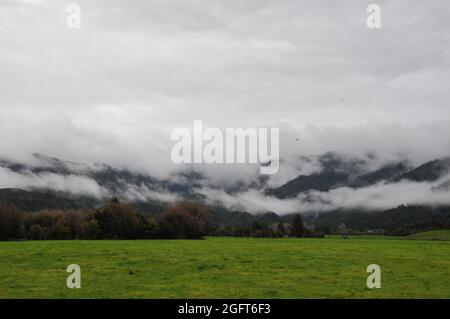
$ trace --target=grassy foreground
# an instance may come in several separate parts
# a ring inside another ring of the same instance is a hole
[[[450,242],[366,238],[286,239],[208,238],[207,240],[87,241],[48,241],[0,242],[0,298],[450,298]],[[366,266],[373,263],[380,264],[382,288],[370,290],[366,286]],[[67,289],[66,284],[66,266],[73,263],[81,266],[81,289]]]

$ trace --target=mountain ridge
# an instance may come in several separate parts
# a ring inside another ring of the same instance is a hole
[[[189,199],[207,202],[204,195],[196,192],[196,188],[200,188],[206,185],[210,186],[206,177],[191,168],[174,173],[166,179],[160,179],[141,173],[137,173],[124,169],[118,169],[106,164],[95,164],[85,165],[36,154],[37,160],[42,164],[33,166],[0,159],[0,168],[26,176],[32,176],[37,179],[53,174],[70,178],[74,176],[90,178],[107,191],[108,196],[99,197],[82,194],[74,194],[31,185],[22,189],[4,188],[0,189],[0,202],[9,202],[26,211],[37,211],[43,209],[78,209],[99,207],[109,196],[124,197],[124,201],[129,202],[145,214],[160,214],[170,202],[182,199]],[[403,159],[371,169],[365,160],[344,157],[330,152],[317,157],[322,170],[314,173],[299,175],[276,188],[262,188],[265,196],[272,196],[281,200],[294,198],[300,194],[308,194],[312,191],[326,192],[341,187],[358,189],[383,183],[397,183],[405,181],[418,182],[437,181],[450,171],[450,158],[446,157],[430,161],[415,167]],[[233,227],[250,225],[256,221],[273,224],[289,220],[290,215],[281,216],[275,211],[263,211],[258,214],[250,214],[243,208],[226,207],[219,203],[208,204],[216,224]],[[344,207],[334,210],[318,211],[305,215],[309,223],[319,225],[329,218],[335,223],[345,222],[353,214],[357,219],[366,220],[366,226],[378,224],[367,216],[374,216],[370,210],[361,208],[357,211]],[[432,191],[449,192],[448,180],[435,187]],[[230,186],[225,192],[231,194],[240,190],[242,185]],[[264,184],[267,180],[259,178],[255,183],[257,189],[261,189],[261,180]],[[390,214],[389,209],[375,210],[377,214]],[[336,212],[348,212],[342,216]]]

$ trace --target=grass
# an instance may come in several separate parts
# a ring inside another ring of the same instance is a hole
[[[71,241],[44,241],[0,242],[0,298],[450,298],[450,242],[365,238],[285,239],[221,238],[209,238],[205,240]],[[366,289],[366,266],[373,263],[380,264],[382,289]],[[81,289],[67,289],[65,268],[72,262],[81,266]]]
[[[431,240],[450,240],[450,230],[433,230],[435,231],[430,231],[414,234],[407,237],[409,239]]]

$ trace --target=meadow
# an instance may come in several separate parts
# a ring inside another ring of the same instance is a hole
[[[450,240],[450,230],[433,230],[435,231],[431,231],[423,232],[411,235],[406,238],[410,239],[433,240]]]
[[[208,237],[204,240],[169,240],[89,241],[76,240],[68,241],[38,241],[0,242],[0,298],[450,298],[450,241],[410,240],[378,237],[307,239],[282,238],[274,239]],[[81,268],[81,289],[68,289],[66,285],[66,267],[70,264],[78,264]],[[380,264],[382,288],[378,289],[366,288],[367,268],[369,264]]]

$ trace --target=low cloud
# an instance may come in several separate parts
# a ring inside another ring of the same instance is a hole
[[[391,208],[404,204],[429,205],[450,205],[450,198],[448,194],[448,183],[450,175],[445,176],[434,182],[415,182],[404,180],[394,183],[381,183],[361,188],[339,187],[326,192],[312,191],[301,193],[296,198],[282,199],[265,195],[265,188],[258,184],[253,188],[249,183],[232,191],[221,185],[219,180],[201,179],[196,181],[195,186],[188,180],[186,176],[174,175],[170,182],[176,182],[183,186],[189,187],[189,191],[203,195],[207,204],[216,205],[221,205],[229,209],[244,211],[256,214],[272,211],[282,215],[292,213],[309,213],[329,211],[341,208],[349,209],[382,210]],[[77,195],[90,196],[100,199],[105,199],[112,196],[119,196],[125,200],[132,202],[143,202],[153,200],[164,202],[171,202],[183,199],[183,195],[171,192],[156,182],[150,186],[145,183],[134,184],[123,180],[114,181],[113,189],[98,184],[94,179],[89,177],[89,166],[85,167],[81,164],[69,163],[70,168],[76,168],[73,174],[58,174],[50,172],[35,173],[30,170],[24,170],[17,172],[4,167],[0,167],[0,188],[19,188],[28,190],[43,189]],[[298,162],[305,164],[304,168],[297,163],[297,170],[295,174],[302,170],[306,175],[322,170],[316,157],[311,160],[302,159]],[[364,169],[372,169],[379,166],[380,160],[375,157],[371,157],[372,161],[367,161]],[[265,187],[271,187],[270,181]],[[95,166],[95,170],[100,168]]]
[[[143,202],[150,200],[154,200],[164,202],[170,202],[177,201],[183,198],[177,194],[172,193],[168,191],[160,189],[154,190],[150,188],[144,184],[139,185],[131,184],[122,184],[121,188],[123,192],[120,196],[129,201],[136,202],[134,201]]]
[[[73,175],[63,175],[46,172],[36,174],[31,172],[22,172],[20,173],[14,172],[6,168],[0,167],[0,188],[19,188],[27,190],[34,189],[45,189],[59,192],[63,192],[75,195],[85,195],[98,198],[102,198],[107,196],[108,192],[106,189],[98,185],[96,181],[85,176]]]
[[[114,191],[100,185],[93,179],[87,176],[82,175],[70,174],[66,175],[49,172],[34,173],[28,170],[16,172],[4,167],[0,167],[0,188],[18,188],[26,190],[47,190],[66,193],[71,195],[92,197],[103,200],[113,196],[118,196],[127,201],[133,202],[140,201],[140,202],[152,200],[167,202],[176,201],[182,199],[179,195],[171,193],[162,189],[152,189],[144,184],[137,185],[120,181],[116,184],[118,191]],[[83,171],[89,168],[74,164],[78,171]]]
[[[435,190],[435,186],[439,186],[442,180],[434,183],[402,181],[398,183],[388,184],[379,184],[368,187],[356,189],[345,187],[334,189],[327,192],[310,192],[309,194],[314,202],[320,202],[330,209],[342,208],[361,208],[377,210],[393,208],[403,204],[428,205],[431,206],[446,205],[450,205],[450,198],[448,192]]]
[[[281,199],[271,196],[266,196],[263,191],[251,190],[235,194],[229,194],[222,190],[206,188],[195,190],[206,197],[207,204],[219,204],[229,209],[242,210],[252,213],[261,213],[272,211],[282,215],[292,213],[312,213],[335,210],[341,208],[349,209],[382,210],[393,208],[403,204],[436,206],[441,205],[450,205],[450,198],[446,189],[436,187],[448,181],[448,176],[432,183],[404,181],[396,183],[381,183],[367,187],[354,189],[355,188],[343,187],[333,189],[327,192],[311,191],[299,194],[297,197],[289,199]]]

